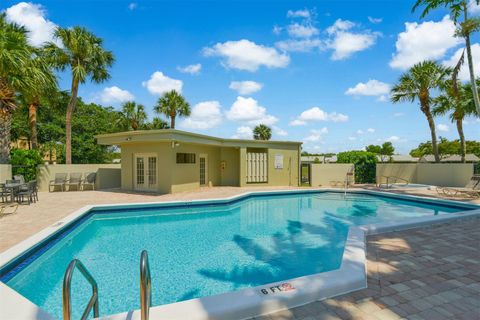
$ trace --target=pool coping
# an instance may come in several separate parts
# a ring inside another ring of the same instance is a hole
[[[357,290],[367,287],[366,263],[366,236],[370,235],[403,230],[458,219],[480,216],[480,206],[451,200],[363,189],[349,189],[347,193],[367,194],[414,201],[432,203],[473,209],[443,215],[420,217],[360,226],[350,226],[340,269],[301,277],[250,288],[158,306],[150,307],[150,319],[189,319],[193,320],[216,319],[245,319],[294,307]],[[230,197],[213,199],[110,204],[85,206],[0,254],[0,269],[33,251],[76,223],[83,217],[97,210],[124,207],[133,209],[143,207],[171,207],[230,203],[254,196],[277,194],[332,192],[345,192],[341,188],[316,188],[314,189],[296,189],[247,192]],[[0,292],[5,299],[0,303],[0,318],[8,318],[8,314],[25,315],[22,319],[36,319],[47,320],[55,318],[0,281]],[[139,310],[100,317],[105,320],[141,319]]]

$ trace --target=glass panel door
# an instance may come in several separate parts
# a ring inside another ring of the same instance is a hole
[[[155,191],[157,188],[157,157],[153,155],[149,154],[135,154],[135,165],[134,188],[135,190],[144,191]]]

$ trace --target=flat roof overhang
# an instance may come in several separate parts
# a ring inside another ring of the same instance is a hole
[[[187,143],[226,147],[253,147],[262,148],[284,146],[300,146],[303,142],[291,141],[275,141],[232,139],[227,139],[194,133],[172,129],[163,129],[159,130],[145,130],[131,131],[108,134],[103,134],[95,136],[99,145],[117,145],[128,144],[138,142],[168,142],[175,141]]]

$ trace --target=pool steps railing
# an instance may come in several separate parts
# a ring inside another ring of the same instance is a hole
[[[99,316],[98,288],[97,283],[93,277],[86,268],[80,260],[74,258],[70,263],[67,268],[64,276],[63,287],[63,320],[71,320],[71,284],[73,273],[77,268],[80,272],[90,284],[92,287],[92,295],[82,315],[81,320],[87,319],[93,307],[94,318],[98,318]]]
[[[76,268],[80,271],[80,272],[92,286],[92,295],[82,315],[81,320],[87,319],[93,307],[94,318],[99,318],[99,300],[97,283],[93,277],[81,261],[77,259],[73,259],[67,267],[64,277],[63,286],[63,320],[71,320],[71,283],[73,274]],[[147,250],[143,250],[141,253],[140,262],[140,291],[141,313],[141,320],[149,320],[149,312],[151,305],[151,277]]]
[[[148,254],[146,250],[141,251],[140,266],[140,291],[141,313],[141,320],[149,320],[149,312],[151,304],[151,280],[149,262],[148,258]]]

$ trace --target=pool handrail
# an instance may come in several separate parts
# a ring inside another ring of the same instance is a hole
[[[64,276],[63,287],[63,320],[71,320],[71,283],[73,274],[76,267],[80,272],[90,284],[92,287],[92,295],[80,319],[83,320],[87,319],[87,318],[93,308],[94,317],[98,319],[99,315],[98,288],[97,283],[93,277],[86,268],[80,260],[75,259],[70,262],[67,268]]]
[[[140,292],[141,314],[141,320],[149,320],[149,312],[151,305],[151,280],[150,269],[149,265],[148,254],[146,250],[141,251],[140,264]]]

